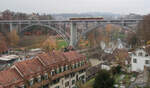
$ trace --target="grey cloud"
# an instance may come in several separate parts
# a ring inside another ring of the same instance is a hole
[[[9,9],[15,11],[27,12],[31,13],[32,12],[49,13],[72,13],[89,12],[111,12],[124,14],[129,13],[134,13],[147,14],[149,13],[150,5],[150,0],[1,0],[0,3],[0,11],[7,9]]]

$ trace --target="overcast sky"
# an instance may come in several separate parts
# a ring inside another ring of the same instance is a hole
[[[73,13],[90,12],[110,12],[122,14],[135,13],[142,14],[146,14],[150,13],[150,0],[0,0],[0,11],[2,11],[8,9],[18,12],[26,12],[30,13],[34,12],[45,13]]]

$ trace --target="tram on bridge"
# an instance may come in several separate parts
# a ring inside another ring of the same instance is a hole
[[[104,20],[104,18],[102,17],[95,17],[97,18],[89,17],[81,17],[77,18],[71,18],[68,20],[85,20],[83,21],[88,20],[88,21],[93,20],[97,21],[100,20]]]

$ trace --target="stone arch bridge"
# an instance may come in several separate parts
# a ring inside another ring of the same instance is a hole
[[[70,45],[74,47],[76,46],[80,38],[85,36],[86,34],[87,33],[93,30],[99,28],[97,27],[102,27],[107,24],[111,24],[120,25],[125,28],[128,28],[133,26],[133,24],[136,28],[136,25],[142,20],[134,19],[127,19],[125,20],[0,20],[0,24],[8,24],[10,29],[8,30],[13,31],[11,30],[16,29],[20,34],[28,30],[30,28],[28,27],[39,25],[37,26],[41,26],[49,28],[50,30],[54,30],[55,31],[60,35],[61,35],[64,40]],[[69,28],[69,32],[65,29]],[[23,25],[25,26],[22,26]]]

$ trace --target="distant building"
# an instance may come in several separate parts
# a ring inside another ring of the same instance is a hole
[[[75,85],[77,81],[85,82],[86,80],[86,74],[85,69],[87,69],[89,65],[87,59],[86,61],[86,57],[74,51],[66,52],[62,52],[54,51],[50,53],[43,53],[38,55],[32,59],[19,62],[17,62],[10,68],[6,70],[0,72],[0,88],[76,88],[76,85]]]
[[[39,14],[33,13],[27,18],[30,20],[39,20]]]
[[[0,70],[6,69],[6,68],[11,66],[12,64],[20,59],[19,56],[15,55],[4,55],[0,56]]]
[[[4,10],[6,11],[2,12],[2,19],[5,20],[12,20],[13,18],[14,13],[8,10]]]
[[[150,67],[150,53],[148,52],[150,47],[148,46],[146,47],[140,48],[135,50],[132,54],[131,57],[131,71],[142,72],[144,71],[144,67]]]
[[[8,62],[11,62],[20,58],[16,55],[2,55],[0,58],[0,64],[3,64],[4,62],[4,64]]]
[[[115,42],[110,42],[107,44],[103,41],[101,41],[100,45],[102,49],[102,51],[103,49],[105,53],[114,53],[112,52],[116,49],[121,49],[125,48],[125,43],[123,43],[119,38],[118,40],[115,44]]]

